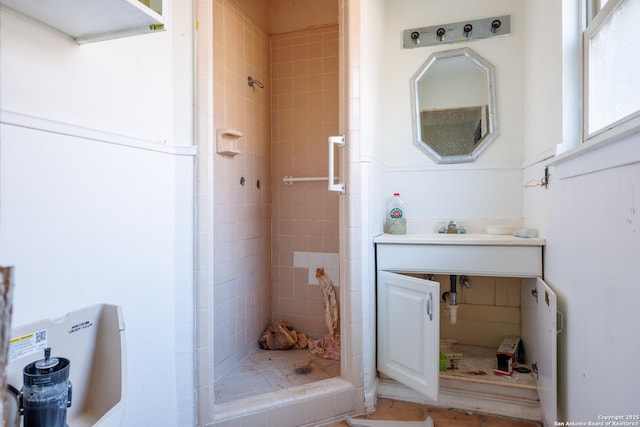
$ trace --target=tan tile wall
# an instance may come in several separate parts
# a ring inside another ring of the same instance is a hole
[[[339,251],[338,226],[338,194],[326,190],[326,182],[294,183],[291,187],[282,183],[283,176],[306,177],[321,177],[327,174],[328,148],[327,137],[338,133],[338,25],[271,36],[272,131],[272,280],[271,299],[272,321],[280,319],[288,321],[297,329],[313,337],[320,337],[326,333],[322,294],[319,286],[309,284],[307,270],[293,267],[293,251],[335,253]]]
[[[458,280],[457,289],[457,300],[459,305],[456,325],[450,324],[446,307],[449,303],[444,303],[441,297],[440,306],[441,338],[455,339],[462,344],[475,345],[498,348],[505,336],[520,336],[520,278],[514,278],[469,276],[471,283],[470,289],[462,287]],[[448,275],[436,275],[437,280],[440,284],[441,295],[450,289],[450,280]]]
[[[269,37],[231,0],[215,0],[213,5],[214,93],[214,129],[231,128],[243,132],[238,145],[241,154],[233,157],[214,154],[214,320],[214,352],[216,377],[223,374],[257,346],[257,340],[270,320],[270,229],[271,225],[270,126],[270,92]],[[264,83],[265,88],[249,87],[247,83],[248,75]],[[246,184],[240,184],[242,177]]]

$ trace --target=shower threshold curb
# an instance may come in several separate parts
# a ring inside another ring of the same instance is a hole
[[[354,384],[340,378],[331,378],[324,380],[318,381],[307,384],[273,392],[250,397],[223,404],[216,404],[214,407],[214,424],[256,413],[262,412],[276,408],[291,405],[319,397],[330,395],[354,389]]]

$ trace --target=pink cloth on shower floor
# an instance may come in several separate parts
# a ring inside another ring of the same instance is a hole
[[[322,358],[336,360],[340,360],[341,357],[340,333],[333,335],[328,334],[317,340],[308,338],[308,345],[310,353]]]

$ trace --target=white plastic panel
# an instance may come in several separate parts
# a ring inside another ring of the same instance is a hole
[[[43,358],[43,348],[52,347],[51,357],[66,357],[70,362],[69,376],[72,386],[72,404],[67,413],[68,427],[111,426],[121,426],[124,411],[126,371],[125,326],[121,307],[102,303],[71,312],[58,319],[46,319],[13,328],[11,332],[10,357],[7,367],[7,381],[19,391],[23,383],[23,369],[27,364]],[[10,407],[11,419],[15,419],[16,404],[14,399],[10,399]]]
[[[378,368],[380,372],[417,391],[433,401],[438,401],[439,376],[439,283],[379,270],[378,278]]]

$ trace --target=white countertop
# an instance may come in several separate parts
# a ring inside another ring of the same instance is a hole
[[[374,238],[374,243],[399,244],[414,244],[418,245],[422,244],[435,245],[457,245],[502,246],[545,246],[545,239],[540,237],[532,238],[523,238],[510,235],[468,234],[441,234],[437,233],[393,235],[384,233],[379,235]]]

